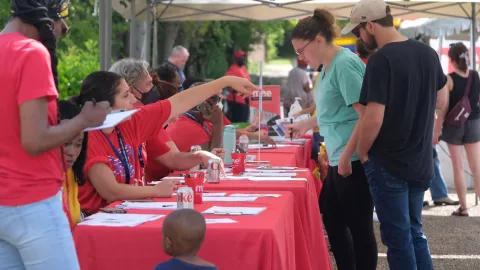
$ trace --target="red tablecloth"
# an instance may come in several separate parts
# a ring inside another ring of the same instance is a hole
[[[316,167],[316,163],[310,158],[311,152],[312,137],[310,136],[309,140],[303,145],[280,146],[274,149],[262,149],[260,152],[260,158],[258,158],[258,150],[249,150],[249,155],[257,155],[257,160],[268,161],[271,166],[294,166],[302,168],[308,168],[312,173]],[[312,177],[316,192],[318,197],[319,197],[322,185],[319,179]]]
[[[274,192],[282,196],[278,198],[259,198],[254,202],[206,202],[195,206],[196,210],[203,211],[213,206],[244,206],[267,207],[265,211],[256,216],[227,216],[205,215],[206,218],[229,218],[239,222],[228,224],[208,224],[204,243],[199,253],[200,257],[215,264],[219,269],[230,270],[280,270],[295,269],[300,270],[309,269],[308,262],[298,262],[297,254],[301,249],[297,250],[294,229],[294,200],[291,192]],[[160,262],[170,259],[162,250],[162,230],[163,218],[134,227],[107,227],[77,226],[74,231],[74,238],[81,269],[86,270],[124,269],[151,270]],[[129,210],[129,213],[169,214],[172,210]],[[176,198],[159,200],[162,201],[174,201]],[[255,191],[255,193],[272,193],[272,191],[267,192]],[[305,263],[305,268],[301,266]]]
[[[257,156],[257,160],[270,161],[271,166],[295,166],[303,168],[309,168],[309,164],[311,149],[311,140],[307,140],[304,145],[292,145],[278,144],[278,147],[274,149],[261,149],[260,155],[260,159],[258,159],[258,150],[249,150],[249,154],[251,155],[255,154]]]
[[[310,171],[298,173],[298,177],[303,177],[309,179],[306,181],[264,181],[232,180],[225,180],[218,184],[210,184],[206,183],[203,190],[239,190],[262,191],[292,191],[295,197],[294,209],[297,216],[294,221],[295,231],[296,262],[303,261],[311,263],[301,266],[297,265],[297,270],[322,269],[331,269],[329,257],[324,237],[323,228],[318,203],[318,198],[313,177]]]

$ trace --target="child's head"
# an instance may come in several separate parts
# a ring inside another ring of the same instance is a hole
[[[206,223],[202,214],[192,209],[181,209],[173,212],[166,217],[163,224],[163,248],[166,253],[171,256],[176,257],[184,255],[196,255],[202,244],[204,239],[206,228]]]
[[[84,181],[83,174],[83,166],[85,162],[86,158],[87,134],[86,132],[80,132],[79,134],[64,144],[64,157],[68,168],[72,168],[76,177],[75,178],[79,185],[83,185]],[[72,101],[68,100],[59,100],[58,103],[58,107],[59,117],[61,122],[67,121],[73,118],[79,114],[81,110],[79,106]]]

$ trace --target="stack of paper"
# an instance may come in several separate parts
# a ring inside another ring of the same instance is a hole
[[[233,193],[235,194],[231,194],[230,197],[253,197],[251,196],[260,197],[272,197],[277,198],[281,196],[280,194],[249,194],[237,193]]]
[[[128,209],[143,209],[162,210],[173,210],[177,209],[177,203],[175,202],[130,202],[126,201],[121,204],[117,205],[117,208]]]
[[[227,218],[221,218],[219,219],[205,219],[207,225],[208,224],[213,224],[230,223],[237,223],[237,221]]]
[[[295,173],[285,173],[267,172],[247,172],[243,174],[243,176],[254,177],[295,177],[298,175]]]
[[[307,179],[306,178],[302,178],[284,177],[249,177],[248,181],[307,181]]]
[[[203,200],[205,202],[253,202],[258,198],[256,197],[251,196],[247,197],[203,197],[202,201]]]
[[[166,215],[160,215],[138,214],[118,214],[102,213],[98,213],[88,217],[84,222],[79,223],[79,225],[98,226],[124,227],[133,227],[141,224],[146,222],[155,220],[165,216]]]
[[[271,145],[255,144],[249,144],[248,147],[249,150],[264,149],[275,149],[278,147]]]
[[[259,170],[260,169],[250,168],[246,168],[245,172],[260,173],[284,173],[301,172],[307,172],[307,169],[303,169],[289,170],[280,170],[266,169],[268,170],[263,169]]]
[[[267,208],[263,207],[224,207],[214,206],[202,212],[205,214],[226,215],[256,215],[262,212]]]
[[[99,126],[84,129],[84,131],[89,131],[102,129],[111,128],[117,125],[138,111],[140,109],[135,109],[131,110],[124,110],[112,111],[111,113],[107,114],[106,118],[103,124]]]
[[[256,169],[261,170],[295,170],[298,168],[296,167],[279,166],[259,166],[261,167],[257,167]]]

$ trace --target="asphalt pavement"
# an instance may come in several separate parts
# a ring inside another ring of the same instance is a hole
[[[430,194],[427,190],[425,198],[430,200],[430,206],[425,206],[422,216],[424,231],[428,239],[435,270],[480,270],[480,205],[475,207],[475,196],[472,190],[468,192],[467,199],[470,217],[459,217],[451,216],[451,213],[459,207],[457,206],[434,206],[431,200]],[[375,229],[379,249],[378,270],[385,270],[389,269],[386,257],[386,248],[381,242],[380,236],[379,223],[375,221]],[[451,199],[458,199],[454,190],[449,191]],[[332,255],[333,269],[337,269]]]

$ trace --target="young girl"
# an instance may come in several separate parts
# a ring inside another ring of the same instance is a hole
[[[88,136],[88,132],[80,132],[73,138],[65,143],[63,147],[63,153],[67,171],[64,177],[63,191],[66,204],[65,206],[67,215],[70,219],[71,225],[73,227],[77,225],[82,219],[80,204],[78,200],[78,186],[84,184],[83,166],[86,159],[86,152],[81,149],[86,149]],[[67,100],[62,100],[58,102],[58,111],[60,115],[60,124],[71,120],[80,113],[80,109],[74,102]]]
[[[179,93],[165,100],[160,101],[142,107],[128,119],[114,128],[93,131],[89,133],[89,141],[87,149],[87,160],[84,167],[84,171],[87,177],[86,184],[79,189],[79,199],[83,210],[90,214],[94,213],[111,202],[119,200],[129,200],[171,196],[175,183],[168,181],[164,181],[154,186],[143,186],[143,182],[145,160],[142,149],[142,144],[150,138],[154,138],[169,120],[184,112],[215,94],[225,87],[232,87],[243,93],[249,94],[256,87],[245,79],[234,77],[225,77],[211,82]],[[125,79],[116,73],[101,71],[93,73],[86,77],[82,84],[81,90],[77,100],[80,105],[89,100],[104,101],[109,101],[113,110],[126,109],[132,109],[137,101]]]
[[[317,119],[313,118],[293,126],[297,131],[304,130],[314,127],[317,120],[328,153],[329,165],[327,176],[322,188],[320,199],[320,207],[332,250],[339,269],[376,269],[377,261],[377,247],[373,225],[373,202],[363,167],[355,151],[358,134],[357,125],[359,117],[363,112],[363,107],[358,103],[365,69],[365,65],[358,56],[346,49],[333,44],[333,40],[337,37],[337,30],[334,17],[330,12],[318,8],[312,16],[300,20],[292,34],[292,43],[296,53],[315,69],[323,65],[319,80],[314,93],[317,115]]]

